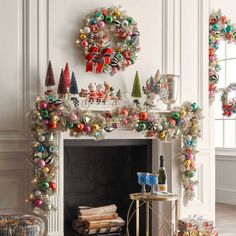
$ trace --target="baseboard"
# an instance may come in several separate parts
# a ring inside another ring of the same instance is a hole
[[[216,202],[228,204],[236,205],[236,190],[233,189],[219,188],[216,187]]]

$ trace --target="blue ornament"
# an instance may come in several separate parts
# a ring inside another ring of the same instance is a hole
[[[226,28],[222,28],[221,32],[222,30],[222,33],[226,33]]]
[[[226,28],[227,33],[228,32],[232,31],[233,27],[232,29],[232,26],[228,25]]]
[[[213,46],[216,50],[217,49],[219,48],[219,45],[215,43]]]
[[[45,151],[45,147],[43,145],[39,145],[41,146],[38,146],[37,150],[40,152],[44,152]]]
[[[193,145],[193,141],[191,140],[187,140],[186,143],[188,147],[189,145],[189,147]]]
[[[92,25],[96,24],[96,19],[92,18],[90,21],[90,22]]]
[[[192,103],[191,105],[192,109],[192,111],[196,111],[198,109],[198,105],[196,103]]]

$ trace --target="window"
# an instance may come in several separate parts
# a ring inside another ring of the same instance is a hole
[[[221,148],[219,149],[226,148],[224,149],[231,148],[236,148],[236,119],[235,115],[231,116],[230,118],[222,116],[221,103],[220,99],[221,93],[216,94],[215,107],[215,144],[216,148]],[[218,52],[218,58],[220,63],[221,69],[219,73],[219,79],[218,88],[222,88],[227,86],[231,83],[236,81],[236,44],[229,44],[221,40]],[[236,97],[236,92],[231,92],[230,97]]]

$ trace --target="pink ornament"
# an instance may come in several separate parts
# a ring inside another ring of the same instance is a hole
[[[117,129],[118,127],[119,129],[120,125],[119,123],[115,123],[114,122],[113,127]]]
[[[45,119],[44,121],[43,121],[46,126],[49,122],[49,121]]]
[[[87,47],[88,45],[88,44],[87,40],[83,40],[81,43],[82,48],[83,47]]]
[[[173,119],[169,119],[169,123],[174,127],[176,126],[176,121]]]
[[[43,168],[45,165],[46,164],[44,160],[39,160],[37,161],[37,165],[39,168]]]
[[[128,119],[123,119],[123,123],[124,125],[128,124]]]
[[[190,166],[191,169],[195,169],[196,165],[194,161],[191,161]]]
[[[118,72],[119,71],[117,67],[113,67],[112,70],[113,75],[114,74]]]
[[[212,96],[214,96],[214,91],[209,91],[209,95]]]
[[[97,25],[99,26],[97,27],[104,28],[105,26],[105,22],[103,21],[99,21]]]
[[[193,160],[193,156],[194,157],[192,153],[188,153],[188,158],[189,160]]]
[[[132,64],[131,61],[132,60],[126,60],[125,65],[128,66]]]
[[[88,133],[91,132],[91,127],[89,126],[85,126],[84,128],[84,132]]]
[[[59,116],[63,115],[62,114],[62,113],[59,109],[57,112],[58,117]]]
[[[40,207],[43,203],[44,202],[40,199],[36,199],[34,203],[34,204],[36,207]]]
[[[213,56],[209,56],[209,60],[212,61],[214,61],[215,57]]]
[[[41,103],[40,101],[39,108],[42,109],[46,109],[47,107],[47,103],[43,101]]]
[[[190,187],[190,189],[193,193],[195,189],[193,185]]]
[[[72,114],[71,112],[69,116],[70,120],[75,121],[79,118],[78,117],[75,113],[72,112]]]

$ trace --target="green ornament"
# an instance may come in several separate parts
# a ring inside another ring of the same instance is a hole
[[[214,31],[216,31],[220,29],[220,25],[217,23],[212,26],[212,27]]]
[[[55,99],[54,97],[50,95],[50,97],[49,95],[47,99],[48,103],[52,103],[56,100]]]
[[[48,114],[49,115],[47,110],[42,110],[41,112],[41,116],[44,118],[48,118]]]
[[[72,129],[74,126],[75,125],[71,122],[67,122],[66,125],[67,128]]]
[[[127,22],[128,20],[129,25],[132,25],[134,21],[132,17],[127,17]]]
[[[123,58],[123,55],[120,53],[118,53],[116,57],[118,58],[116,59],[120,59],[119,60]]]
[[[138,128],[142,131],[146,130],[146,126],[147,127],[145,123],[144,122],[140,122],[138,125]]]
[[[178,120],[180,118],[180,114],[177,112],[173,112],[172,114],[172,118],[176,120]]]
[[[96,12],[95,16],[97,17],[95,18],[100,18],[102,16],[102,12]]]
[[[54,146],[49,145],[51,146],[48,147],[48,150],[50,153],[54,153],[55,151],[55,150]]]
[[[131,64],[134,64],[136,60],[135,59],[131,59]]]
[[[198,105],[196,103],[192,103],[191,108],[192,106],[192,111],[196,111],[198,109]]]
[[[233,26],[228,25],[226,28],[227,33],[228,32],[231,32],[233,28],[231,27]]]
[[[195,172],[193,171],[186,171],[185,173],[186,177],[191,178],[195,176]]]
[[[54,140],[54,136],[53,133],[48,133],[45,135],[46,141],[51,142]]]
[[[107,23],[112,23],[113,21],[113,17],[109,15],[108,16],[107,15],[105,19]]]
[[[220,65],[218,63],[215,67],[216,72],[219,72],[221,69]]]
[[[166,129],[169,127],[169,123],[167,121],[163,121],[162,124],[163,128]]]
[[[43,190],[47,190],[49,187],[49,183],[45,181],[44,181],[40,183],[40,188]]]

